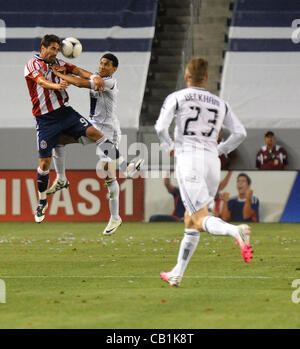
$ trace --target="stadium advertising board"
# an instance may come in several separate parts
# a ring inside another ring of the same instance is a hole
[[[221,190],[217,206],[217,214],[221,216],[223,204],[222,196],[228,192],[228,200],[232,199],[241,202],[245,199],[239,199],[239,193],[243,188],[238,188],[237,177],[242,173],[246,174],[249,178],[251,182],[249,188],[252,192],[252,197],[253,207],[257,204],[257,216],[256,218],[258,222],[300,222],[300,172],[294,171],[232,171],[230,178],[226,186]],[[174,208],[174,201],[171,195],[167,191],[164,185],[162,175],[160,179],[155,179],[149,178],[145,183],[145,220],[148,221],[151,215],[158,214],[171,214]],[[177,185],[176,175],[172,173],[171,180],[174,185]],[[226,177],[227,171],[222,171],[221,177],[221,181]]]
[[[53,195],[48,196],[49,208],[48,206],[46,221],[108,221],[110,216],[109,209],[109,202],[104,180],[97,177],[96,171],[67,171],[67,176],[70,183],[70,187],[57,192]],[[33,217],[37,204],[36,171],[32,170],[26,171],[0,171],[0,221],[34,221]],[[144,218],[144,178],[137,178],[135,179],[120,179],[120,215],[124,221],[142,221]],[[55,178],[55,174],[53,170],[50,175],[50,184]]]

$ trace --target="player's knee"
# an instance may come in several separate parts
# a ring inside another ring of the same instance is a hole
[[[203,227],[203,221],[205,217],[199,217],[196,222],[195,225],[196,229],[200,231],[200,232],[204,232],[205,231]]]
[[[101,138],[103,137],[102,133],[98,130],[92,126],[91,126],[86,129],[86,136],[90,139],[94,141],[96,141]]]
[[[51,162],[51,158],[40,158],[39,165],[40,169],[43,171],[47,171],[50,167]]]
[[[191,217],[186,210],[184,217],[185,228],[188,229],[196,229],[196,227],[194,225],[193,221]]]
[[[202,217],[189,216],[189,218],[188,219],[185,215],[185,227],[189,229],[195,229],[202,232],[204,231],[203,226],[203,219],[206,217],[200,216]]]

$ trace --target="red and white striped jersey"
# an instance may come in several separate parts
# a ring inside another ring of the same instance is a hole
[[[54,90],[46,89],[41,86],[37,83],[37,79],[41,76],[52,82],[59,83],[60,79],[52,72],[51,65],[49,64],[38,55],[36,55],[25,65],[24,74],[27,84],[33,107],[32,110],[34,116],[39,116],[60,108],[64,104],[69,100],[69,96],[65,90]],[[76,66],[67,63],[60,59],[57,59],[55,62],[61,66],[65,66],[67,70],[67,73],[71,73]]]

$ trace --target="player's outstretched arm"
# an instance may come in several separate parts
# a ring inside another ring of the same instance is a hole
[[[66,89],[69,85],[69,83],[65,81],[61,81],[60,83],[55,83],[48,80],[41,76],[39,76],[36,82],[42,87],[46,89],[55,90],[61,90]]]
[[[94,75],[90,72],[76,66],[72,71],[72,74],[80,77],[86,79],[91,79],[93,80],[95,84],[95,88],[93,89],[101,91],[104,90],[105,86],[104,81],[100,76]]]
[[[85,79],[90,79],[90,78],[93,74],[90,72],[76,66],[72,71],[72,75],[73,74]]]
[[[68,74],[64,74],[55,69],[53,69],[54,74],[63,80],[70,84],[74,85],[78,87],[85,88],[91,88],[91,84],[90,80],[89,80],[75,76]]]

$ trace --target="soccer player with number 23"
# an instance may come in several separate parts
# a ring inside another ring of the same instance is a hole
[[[184,236],[181,242],[176,265],[170,272],[161,271],[160,277],[172,286],[179,286],[186,268],[200,240],[200,232],[204,231],[214,235],[232,236],[239,244],[243,260],[248,263],[251,261],[253,252],[250,243],[250,227],[244,224],[238,226],[230,224],[208,213],[213,210],[214,200],[220,181],[220,155],[229,153],[237,147],[246,137],[246,131],[244,127],[232,111],[228,103],[206,90],[205,86],[208,79],[208,61],[201,58],[194,58],[188,64],[185,71],[185,79],[187,88],[174,92],[167,97],[161,109],[155,128],[162,146],[171,154],[175,153],[176,163],[176,174],[182,199],[186,209],[184,221],[185,225]],[[229,129],[230,135],[227,140],[218,144],[217,140],[222,125]],[[174,142],[170,137],[169,127],[174,118],[175,120]]]

